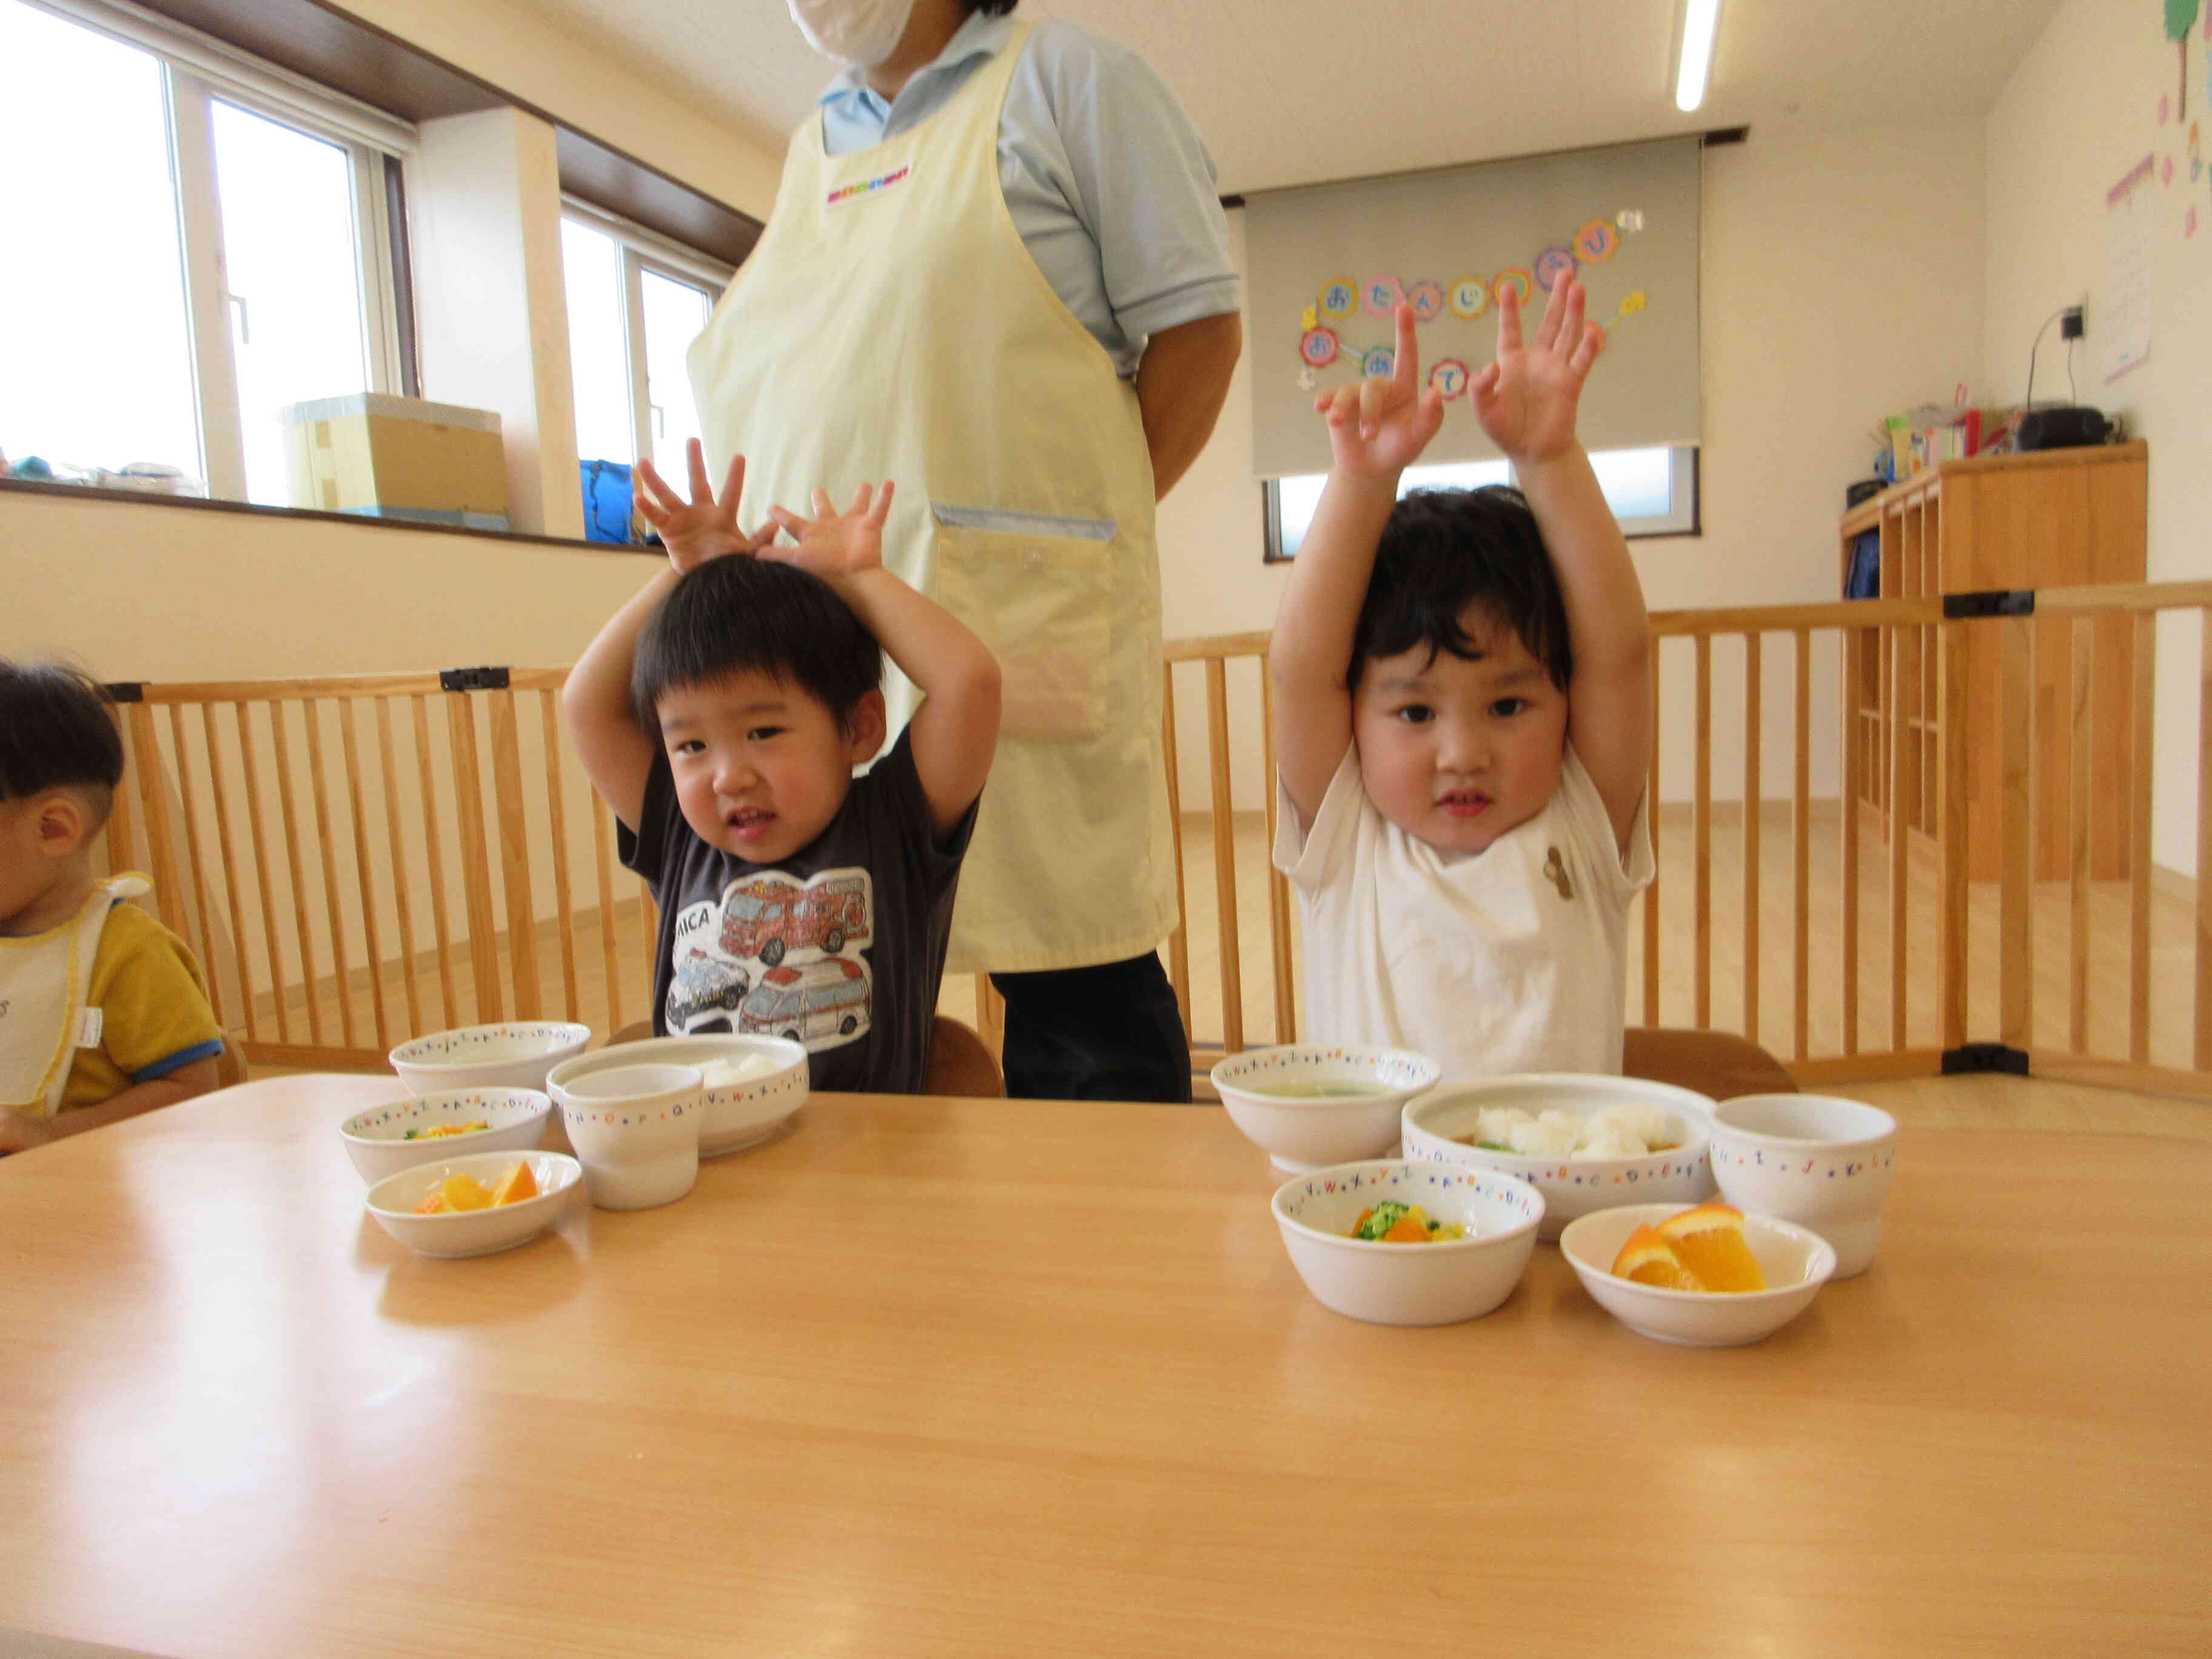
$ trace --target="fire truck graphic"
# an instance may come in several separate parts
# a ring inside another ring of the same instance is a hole
[[[773,969],[790,951],[812,946],[832,957],[848,942],[867,939],[872,934],[869,882],[864,871],[841,871],[823,875],[803,885],[781,878],[765,875],[733,886],[725,894],[719,944],[723,954],[736,959],[757,958]]]

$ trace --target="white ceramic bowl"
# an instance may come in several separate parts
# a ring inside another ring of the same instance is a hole
[[[696,1066],[625,1063],[552,1085],[571,1145],[583,1165],[592,1202],[601,1208],[629,1210],[653,1207],[684,1198],[696,1183],[703,1117],[702,1075]]]
[[[367,1210],[392,1237],[423,1255],[436,1257],[468,1257],[502,1251],[529,1241],[557,1219],[581,1173],[577,1160],[560,1153],[531,1151],[481,1152],[415,1165],[374,1183],[365,1196]],[[539,1188],[538,1195],[520,1202],[477,1211],[428,1215],[413,1214],[414,1207],[451,1174],[467,1174],[489,1187],[519,1160],[529,1163]]]
[[[1808,1307],[1836,1267],[1835,1251],[1810,1230],[1764,1216],[1746,1214],[1742,1224],[1745,1239],[1771,1288],[1760,1292],[1712,1293],[1663,1289],[1616,1277],[1608,1269],[1637,1226],[1658,1224],[1686,1206],[1674,1203],[1628,1205],[1588,1214],[1568,1224],[1559,1240],[1561,1251],[1594,1299],[1634,1332],[1662,1341],[1694,1347],[1737,1346],[1758,1341],[1791,1322]]]
[[[534,1150],[539,1146],[551,1112],[551,1099],[536,1089],[465,1089],[395,1101],[349,1116],[340,1125],[341,1138],[357,1171],[369,1185],[416,1164],[483,1152]],[[477,1121],[487,1122],[488,1129],[409,1140],[407,1132]]]
[[[1435,1326],[1478,1318],[1504,1301],[1519,1280],[1535,1243],[1544,1200],[1530,1184],[1499,1172],[1425,1162],[1377,1160],[1343,1164],[1296,1175],[1273,1194],[1273,1210],[1292,1263],[1316,1298],[1337,1313],[1374,1323]],[[1391,1244],[1347,1237],[1362,1210],[1385,1199],[1419,1205],[1435,1220],[1462,1224],[1466,1238],[1425,1244]]]
[[[1737,1207],[1775,1216],[1810,1228],[1831,1243],[1838,1254],[1837,1279],[1853,1277],[1870,1267],[1878,1244],[1881,1211],[1893,1177],[1897,1124],[1890,1114],[1864,1103],[1814,1095],[1773,1094],[1736,1097],[1715,1107],[1711,1161],[1721,1191]]]
[[[1681,1208],[1715,1194],[1709,1147],[1712,1103],[1707,1097],[1674,1085],[1619,1076],[1547,1073],[1508,1075],[1454,1085],[1410,1102],[1403,1110],[1402,1136],[1405,1157],[1498,1170],[1530,1182],[1544,1194],[1547,1207],[1541,1237],[1556,1241],[1568,1223],[1595,1210],[1640,1201],[1679,1200]],[[1638,1158],[1554,1159],[1495,1152],[1456,1139],[1474,1132],[1479,1112],[1485,1108],[1516,1107],[1534,1115],[1556,1109],[1587,1117],[1602,1107],[1622,1103],[1651,1105],[1674,1116],[1684,1133],[1680,1146]]]
[[[516,1087],[544,1090],[548,1073],[559,1061],[582,1050],[592,1036],[588,1026],[568,1022],[521,1022],[465,1027],[416,1038],[392,1048],[387,1060],[405,1086],[419,1097],[469,1087]]]
[[[1244,1135],[1268,1153],[1274,1167],[1286,1173],[1300,1173],[1322,1166],[1381,1156],[1393,1151],[1399,1138],[1400,1109],[1408,1098],[1434,1085],[1441,1072],[1437,1062],[1413,1051],[1380,1047],[1294,1044],[1246,1051],[1218,1062],[1209,1075],[1230,1117]],[[1328,1085],[1359,1086],[1370,1091],[1354,1097],[1301,1098],[1266,1092],[1269,1088]]]
[[[736,1084],[706,1086],[699,1154],[710,1158],[753,1146],[772,1136],[806,1103],[811,1088],[807,1053],[799,1043],[779,1037],[746,1035],[706,1035],[653,1038],[616,1045],[562,1060],[549,1075],[548,1086],[568,1084],[595,1073],[636,1064],[674,1064],[702,1067],[716,1060],[742,1061],[757,1056],[775,1062],[775,1070]]]

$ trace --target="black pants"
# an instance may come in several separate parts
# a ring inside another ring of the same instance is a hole
[[[1010,1097],[1188,1103],[1192,1099],[1188,1042],[1173,990],[1158,954],[1148,953],[1121,962],[1063,970],[991,975],[991,981],[1006,1002],[1002,1063]]]

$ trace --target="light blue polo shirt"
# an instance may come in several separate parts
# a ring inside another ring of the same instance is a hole
[[[1178,324],[1241,309],[1241,283],[1227,250],[1225,216],[1218,200],[1215,167],[1194,126],[1163,82],[1134,52],[1062,21],[1039,21],[1012,79],[1001,114],[998,152],[1003,193],[1017,230],[1054,292],[1107,350],[1125,378],[1133,376],[1149,335]],[[935,60],[915,74],[889,104],[854,69],[839,76],[819,98],[825,148],[834,156],[867,148],[913,127],[944,105],[981,64],[1004,50],[1016,20],[976,13],[969,16]]]

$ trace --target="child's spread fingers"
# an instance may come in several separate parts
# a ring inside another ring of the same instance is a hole
[[[1497,339],[1497,355],[1501,357],[1510,351],[1518,351],[1524,348],[1518,292],[1512,283],[1500,284],[1498,300],[1498,320]]]
[[[802,538],[814,528],[813,522],[780,506],[772,506],[768,509],[769,520],[777,526],[790,532],[796,538]]]
[[[1500,375],[1499,367],[1494,361],[1479,371],[1470,383],[1470,394],[1479,405],[1486,402],[1494,396]]]
[[[835,516],[835,509],[831,498],[824,489],[817,486],[811,493],[810,500],[812,512],[817,520]]]
[[[1562,356],[1569,356],[1579,347],[1584,329],[1587,291],[1577,281],[1566,284],[1568,289],[1556,336],[1556,347]]]
[[[697,438],[687,440],[687,455],[692,503],[696,504],[711,501],[713,493],[706,467],[702,443]]]
[[[1568,295],[1566,291],[1572,286],[1571,279],[1562,279],[1555,282],[1548,295],[1534,337],[1534,345],[1540,349],[1550,349],[1559,337]]]
[[[681,507],[684,504],[656,471],[649,459],[640,459],[636,474],[645,482],[647,494],[638,498],[638,504],[651,522],[659,525],[667,514]]]
[[[886,480],[875,499],[872,508],[867,514],[867,522],[872,528],[880,530],[886,520],[892,500],[894,484],[893,481]]]
[[[1596,322],[1584,321],[1582,336],[1569,362],[1571,369],[1578,378],[1586,376],[1604,347],[1606,337],[1605,331]]]
[[[1331,427],[1341,427],[1352,420],[1356,410],[1360,392],[1359,383],[1354,382],[1338,388],[1333,392],[1324,393],[1318,407],[1322,407]]]
[[[1410,392],[1417,384],[1419,353],[1415,314],[1411,305],[1401,301],[1395,308],[1395,343],[1392,378],[1396,385]]]
[[[1393,388],[1392,383],[1378,377],[1367,379],[1360,383],[1358,403],[1359,433],[1363,439],[1371,439],[1376,430],[1386,398]]]
[[[743,454],[734,454],[726,470],[720,503],[725,521],[734,528],[745,474],[745,461]]]

